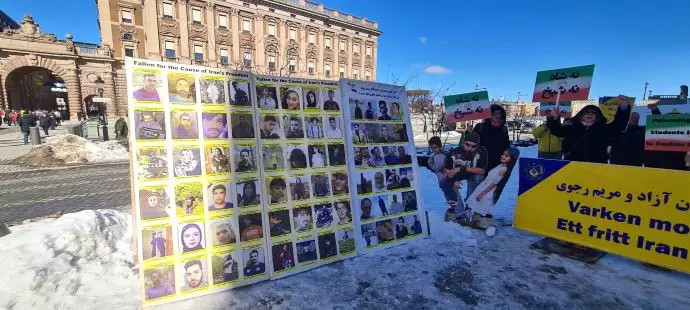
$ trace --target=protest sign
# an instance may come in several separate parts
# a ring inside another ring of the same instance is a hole
[[[592,163],[520,158],[519,193],[514,222],[515,227],[535,233],[617,254],[684,272],[690,272],[688,235],[690,231],[690,195],[687,190],[687,182],[690,172]]]
[[[656,105],[661,115],[670,114],[690,114],[690,104],[674,104],[672,105]],[[647,116],[652,115],[652,110],[647,106],[634,106],[632,112],[640,115],[639,125],[643,126],[646,125]]]
[[[412,137],[409,109],[404,87],[377,83],[352,80],[340,80],[340,86],[346,121],[346,144],[350,155],[347,159],[349,168],[350,190],[353,202],[355,231],[360,249],[365,252],[375,248],[396,245],[402,242],[427,235],[427,225],[422,208],[423,204],[419,190],[419,173],[415,149]],[[362,106],[367,107],[366,111],[362,111]]]
[[[341,100],[338,81],[312,80],[288,77],[254,76],[254,85],[259,127],[259,149],[263,174],[267,210],[264,221],[268,224],[271,278],[276,279],[356,255],[347,168]]]
[[[572,102],[559,102],[560,117],[565,118],[572,118]],[[541,103],[539,107],[539,116],[551,116],[552,110],[556,108],[555,103]]]
[[[635,97],[629,97],[620,95],[615,97],[611,96],[599,97],[599,107],[607,121],[607,123],[612,123],[614,119],[619,105],[627,104],[631,107],[633,106],[635,101]]]
[[[645,144],[645,150],[658,151],[667,151],[690,152],[690,114],[666,114],[664,115],[648,115],[646,121]]]
[[[448,96],[444,96],[444,103],[446,114],[446,119],[448,124],[454,124],[457,122],[489,118],[491,115],[489,98],[487,91],[482,91],[478,92],[473,92]]]
[[[532,101],[541,103],[548,102],[556,102],[558,93],[560,92],[559,102],[564,101],[587,100],[589,93],[594,69],[594,65],[574,67],[554,70],[541,71],[537,72],[537,76]]]
[[[267,279],[269,275],[267,264],[262,188],[257,163],[255,118],[250,89],[251,79],[248,73],[127,58],[126,69],[129,97],[129,115],[133,133],[130,137],[132,167],[133,201],[137,260],[141,263],[141,293],[145,305],[153,305],[221,291]]]

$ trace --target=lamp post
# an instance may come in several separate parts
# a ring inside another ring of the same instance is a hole
[[[643,98],[641,99],[645,100],[646,99],[645,96],[647,92],[647,87],[648,89],[649,84],[650,83],[646,82],[644,84],[645,89],[644,87]]]

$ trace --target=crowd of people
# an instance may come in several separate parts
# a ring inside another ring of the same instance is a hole
[[[500,105],[491,105],[491,117],[467,130],[457,147],[447,152],[443,152],[443,147],[440,137],[434,136],[428,141],[432,153],[427,161],[427,168],[435,173],[440,188],[447,202],[446,221],[452,221],[486,230],[489,235],[494,234],[492,211],[502,192],[520,155],[517,149],[510,147],[505,111]],[[595,105],[586,106],[573,117],[562,121],[556,109],[547,119],[546,123],[534,129],[533,134],[539,141],[538,158],[634,166],[683,170],[689,170],[688,158],[690,154],[685,152],[651,151],[644,151],[645,127],[639,125],[640,114],[632,112],[632,107],[627,104],[620,104],[613,120],[609,123],[601,110]],[[652,114],[662,114],[656,105],[649,105]],[[466,191],[461,191],[462,184],[466,184]]]
[[[29,143],[29,139],[30,127],[40,126],[46,136],[49,136],[49,130],[54,130],[61,124],[62,118],[62,112],[55,110],[51,111],[43,110],[30,111],[24,110],[20,111],[14,110],[0,110],[0,127],[3,123],[9,126],[19,126],[23,135],[25,145]]]

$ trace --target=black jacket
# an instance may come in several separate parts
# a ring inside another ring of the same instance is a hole
[[[488,166],[485,173],[487,173],[493,168],[500,164],[500,156],[510,145],[508,131],[505,125],[506,114],[504,109],[498,105],[494,105],[491,110],[496,109],[503,114],[504,124],[499,127],[494,127],[491,123],[491,119],[486,119],[481,123],[477,124],[474,128],[474,130],[480,137],[480,145],[484,146],[487,150]]]
[[[564,160],[601,163],[608,163],[607,146],[612,139],[620,134],[627,124],[631,110],[631,106],[624,110],[618,109],[613,122],[609,124],[601,111],[597,106],[589,105],[582,109],[573,119],[573,124],[570,126],[562,126],[559,119],[549,117],[547,121],[547,126],[551,131],[552,134],[565,139],[564,144],[568,147],[563,149]],[[583,112],[590,109],[595,109],[597,116],[595,123],[587,127],[581,123]]]
[[[30,127],[34,127],[36,124],[36,120],[34,116],[29,114],[24,114],[19,118],[18,123],[21,129],[21,132],[30,132]]]
[[[643,166],[644,160],[645,126],[639,126],[628,126],[626,130],[619,135],[615,136],[612,145],[610,153],[610,163],[612,164],[634,166]]]

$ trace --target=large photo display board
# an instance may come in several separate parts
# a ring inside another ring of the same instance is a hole
[[[350,190],[353,194],[353,206],[358,246],[364,252],[374,248],[394,245],[407,240],[427,235],[427,224],[424,216],[418,182],[419,174],[414,143],[412,137],[409,109],[404,87],[370,82],[340,79],[344,113],[346,121],[346,142],[349,153],[348,160],[350,183]]]
[[[133,191],[138,260],[141,266],[141,292],[145,305],[167,302],[219,291],[260,281],[269,277],[264,218],[260,166],[256,144],[255,111],[252,106],[251,76],[247,73],[127,58],[126,65],[129,99],[129,120],[134,133],[130,135]]]
[[[260,165],[264,174],[264,184],[267,210],[264,220],[267,225],[268,249],[272,279],[282,277],[355,255],[356,251],[348,180],[343,123],[338,82],[334,81],[309,80],[285,77],[255,76],[254,90],[258,112]]]

